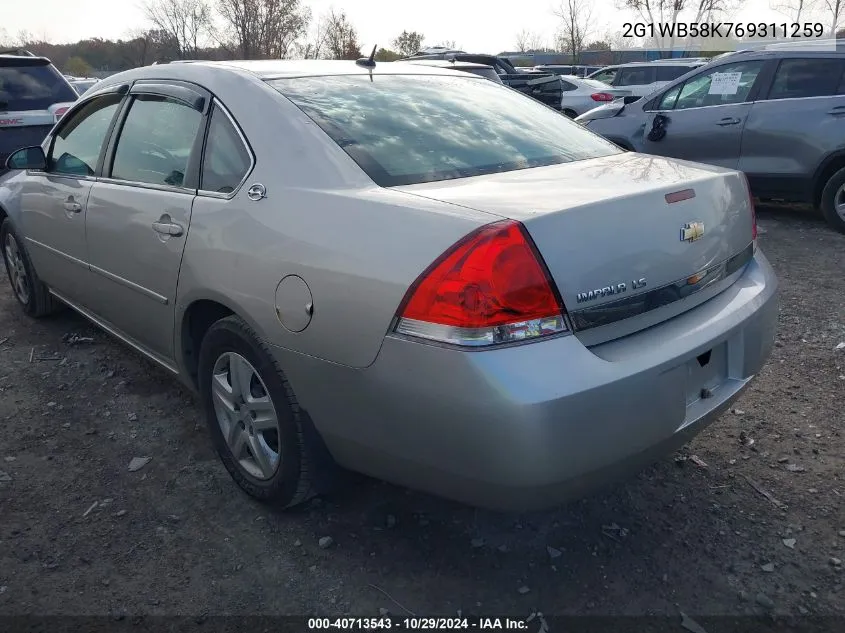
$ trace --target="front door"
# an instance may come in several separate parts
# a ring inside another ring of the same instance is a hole
[[[186,96],[185,88],[174,89],[173,96],[168,96],[166,86],[159,83],[150,86],[151,94],[138,84],[133,87],[127,113],[116,140],[111,145],[102,179],[94,184],[88,203],[87,228],[88,257],[92,273],[91,309],[100,317],[147,352],[167,364],[172,363],[176,288],[195,195],[207,98]]]
[[[739,162],[743,129],[751,109],[754,93],[764,62],[759,60],[728,64],[703,72],[671,88],[655,101],[657,110],[646,114],[642,152],[689,160],[736,169]]]
[[[63,121],[50,142],[47,154],[47,171],[40,173],[32,172],[22,186],[22,227],[28,253],[41,280],[62,295],[76,301],[82,301],[89,282],[85,230],[86,207],[101,153],[121,100],[120,95],[113,94],[96,98],[71,113]]]

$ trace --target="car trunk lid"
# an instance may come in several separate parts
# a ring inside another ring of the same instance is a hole
[[[534,240],[557,285],[577,334],[586,342],[597,343],[626,335],[692,308],[731,283],[752,253],[753,223],[747,186],[741,173],[708,166],[626,152],[608,157],[539,168],[401,187],[406,192],[483,211],[522,222]]]

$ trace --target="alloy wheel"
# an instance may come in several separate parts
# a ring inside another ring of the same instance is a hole
[[[31,296],[29,278],[27,274],[20,248],[15,238],[11,233],[7,233],[4,246],[4,254],[12,286],[17,297],[22,304],[28,304]]]
[[[834,200],[833,201],[835,210],[839,216],[845,222],[845,184],[843,184],[837,191],[834,196]]]
[[[258,480],[268,480],[277,472],[281,458],[280,431],[277,413],[264,383],[256,370],[245,357],[233,352],[226,352],[216,360],[212,374],[212,400],[216,416],[221,432],[235,459],[247,473]]]

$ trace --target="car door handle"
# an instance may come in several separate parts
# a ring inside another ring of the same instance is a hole
[[[717,125],[722,126],[726,126],[740,124],[741,120],[737,118],[726,117],[717,122]]]
[[[183,232],[183,227],[179,224],[168,222],[154,222],[152,225],[153,230],[162,235],[175,236],[180,236]]]
[[[82,209],[82,205],[72,200],[68,200],[63,203],[63,205],[66,211],[74,213],[79,213]]]

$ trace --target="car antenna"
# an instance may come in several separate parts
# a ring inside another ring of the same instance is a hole
[[[362,66],[369,68],[373,68],[377,65],[374,59],[377,49],[377,44],[373,48],[371,55],[367,58],[362,57],[356,60],[356,64]]]

